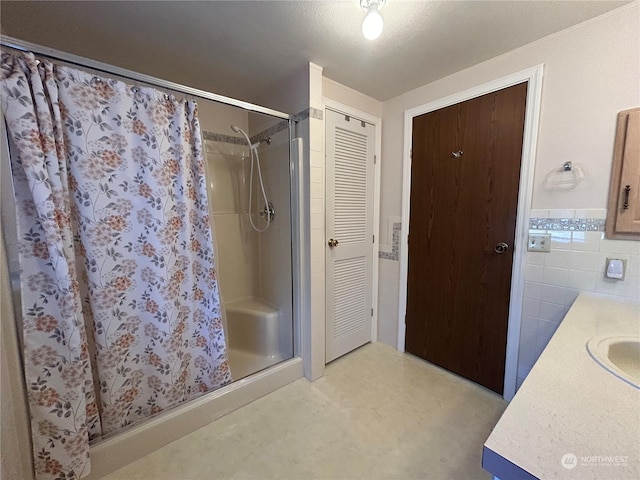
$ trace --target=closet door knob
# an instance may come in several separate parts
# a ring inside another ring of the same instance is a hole
[[[328,242],[329,247],[332,248],[336,247],[339,243],[339,241],[334,239],[330,239]]]

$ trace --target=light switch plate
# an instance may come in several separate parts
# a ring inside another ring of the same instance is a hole
[[[529,235],[528,241],[528,245],[527,250],[533,252],[550,252],[551,248],[551,239],[549,234],[537,234],[533,235]]]

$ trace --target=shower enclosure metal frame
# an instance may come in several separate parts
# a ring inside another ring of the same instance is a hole
[[[172,82],[8,36],[1,36],[0,43],[3,47],[29,52],[58,61],[156,87],[170,90],[191,96],[241,108],[250,112],[268,115],[288,121],[289,137],[289,163],[291,212],[293,331],[293,357],[265,370],[175,407],[123,432],[105,437],[91,445],[92,471],[87,480],[103,476],[206,424],[303,376],[303,371],[310,360],[310,352],[306,352],[302,342],[303,318],[309,318],[309,251],[308,240],[309,222],[305,183],[308,174],[303,163],[302,139],[295,138],[295,120],[293,115],[250,103]]]
[[[149,85],[176,91],[186,94],[242,108],[249,111],[266,114],[288,120],[293,120],[293,116],[282,112],[228,97],[172,82],[108,64],[61,51],[55,49],[3,35],[0,39],[0,45],[22,51],[35,53],[55,60],[59,60],[83,68],[88,68],[108,74],[117,75],[138,82],[143,82]]]

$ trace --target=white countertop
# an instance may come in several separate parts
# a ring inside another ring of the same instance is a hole
[[[565,479],[640,479],[640,391],[607,371],[593,360],[587,351],[586,344],[591,337],[605,335],[640,335],[640,307],[582,293],[573,305],[485,443],[483,466],[493,474],[505,480],[513,478]],[[575,454],[575,468],[567,468],[560,462],[565,454]]]

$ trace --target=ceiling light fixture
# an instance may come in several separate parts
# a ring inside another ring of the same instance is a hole
[[[360,0],[360,6],[368,12],[362,23],[362,32],[365,38],[369,40],[373,40],[379,37],[383,29],[383,19],[379,12],[385,4],[387,0]]]

